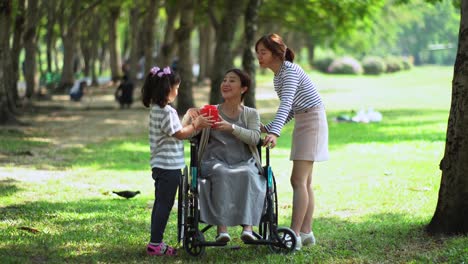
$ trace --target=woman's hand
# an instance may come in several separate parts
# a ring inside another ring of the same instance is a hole
[[[220,121],[219,122],[215,122],[214,125],[213,129],[221,131],[231,132],[233,131],[232,124],[223,119],[220,115],[219,117]]]
[[[267,134],[264,139],[263,146],[268,147],[272,149],[276,146],[277,138],[277,136],[273,134]]]
[[[260,129],[261,133],[267,133],[267,132],[263,123],[260,123]]]

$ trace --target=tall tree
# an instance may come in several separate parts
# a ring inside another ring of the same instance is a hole
[[[109,41],[109,54],[110,60],[111,78],[115,81],[119,79],[121,75],[121,58],[119,40],[118,32],[117,28],[117,24],[120,14],[120,4],[122,4],[118,2],[111,4],[108,8],[109,15],[108,19]]]
[[[210,104],[216,104],[221,101],[220,86],[224,76],[225,71],[226,71],[233,66],[232,46],[238,19],[241,15],[244,8],[244,0],[240,0],[238,1],[230,1],[224,2],[221,20],[219,23],[215,15],[215,11],[213,9],[213,4],[210,5],[208,11],[216,32],[216,45],[214,58],[213,60],[215,64],[212,68],[211,76]]]
[[[11,83],[9,86],[11,95],[17,104],[19,100],[19,96],[17,87],[17,83],[19,79],[19,68],[20,63],[19,60],[21,50],[23,46],[23,42],[22,39],[24,30],[25,18],[25,0],[17,0],[17,10],[15,18],[13,37],[11,52],[11,57],[12,63],[11,72],[12,74]]]
[[[256,86],[255,77],[255,62],[256,64],[254,53],[252,49],[254,45],[257,28],[258,18],[258,12],[261,4],[261,0],[249,0],[247,5],[245,14],[244,18],[245,36],[244,48],[242,61],[243,69],[251,76],[252,82],[249,91],[244,99],[245,106],[256,107],[255,100],[255,90]]]
[[[193,77],[192,70],[191,47],[191,36],[194,26],[195,0],[183,0],[180,9],[180,26],[176,33],[176,37],[178,45],[178,58],[177,70],[180,74],[181,78],[181,82],[177,104],[178,113],[185,113],[189,107],[193,107],[194,103],[193,98],[192,87]]]
[[[11,67],[10,46],[9,42],[10,38],[10,33],[12,14],[12,0],[0,0],[0,124],[5,124],[10,123],[18,121],[17,120],[14,114],[13,109],[14,102],[12,101],[13,97],[9,95],[9,88],[8,88],[11,83],[11,79],[9,79],[13,77],[9,73],[9,68]]]
[[[143,27],[144,40],[143,47],[144,45],[145,71],[143,72],[147,73],[154,63],[153,55],[155,48],[155,35],[156,23],[159,13],[158,11],[160,6],[160,0],[151,0],[146,3],[146,8],[145,21]]]
[[[160,51],[158,57],[158,62],[157,60],[158,65],[170,65],[174,58],[174,54],[177,49],[177,43],[178,42],[174,41],[175,35],[175,24],[178,14],[181,10],[177,7],[178,1],[166,1],[165,6],[166,16],[166,20],[165,31]]]
[[[455,234],[468,234],[468,134],[465,132],[468,131],[468,76],[466,73],[468,70],[468,0],[461,0],[461,19],[460,24],[458,49],[454,69],[454,75],[452,83],[452,99],[448,123],[445,152],[440,165],[442,172],[441,182],[436,210],[432,219],[427,228],[430,233]]]
[[[37,89],[38,85],[37,70],[36,60],[37,42],[37,36],[39,16],[39,8],[37,0],[28,0],[28,4],[26,14],[26,28],[24,34],[25,58],[24,66],[26,85],[26,98],[30,99]]]

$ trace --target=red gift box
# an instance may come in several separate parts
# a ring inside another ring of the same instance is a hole
[[[211,116],[212,118],[215,122],[219,122],[220,120],[217,107],[216,105],[205,105],[199,110],[201,110],[201,114],[206,114],[206,116]],[[212,127],[216,126],[213,123]]]

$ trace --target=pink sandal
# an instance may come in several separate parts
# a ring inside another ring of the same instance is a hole
[[[156,255],[157,256],[165,256],[163,255],[171,256],[175,256],[177,253],[176,249],[167,245],[163,242],[162,242],[158,245],[147,244],[147,253],[152,256]]]

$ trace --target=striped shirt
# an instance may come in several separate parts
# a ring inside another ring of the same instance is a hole
[[[292,63],[288,61],[284,61],[278,73],[274,77],[274,88],[280,100],[280,103],[274,120],[265,126],[267,132],[280,136],[281,128],[294,117],[294,112],[317,106],[322,104],[322,100],[314,84],[309,77],[299,65]]]
[[[175,109],[169,105],[167,105],[163,108],[157,105],[152,105],[150,110],[149,127],[149,139],[151,155],[150,163],[151,168],[172,169],[181,169],[185,166],[183,141],[173,137],[174,134],[182,129],[182,126],[177,113]]]

